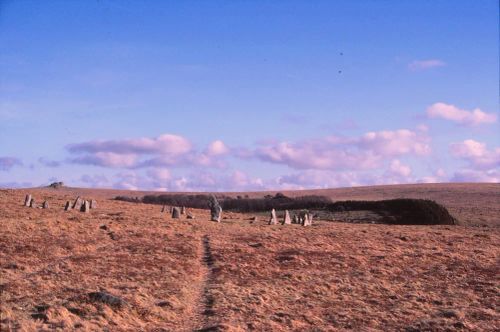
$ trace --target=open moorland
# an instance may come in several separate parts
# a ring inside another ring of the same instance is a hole
[[[500,184],[428,184],[347,188],[283,193],[291,197],[311,194],[327,196],[333,200],[374,200],[394,198],[422,198],[434,200],[446,207],[460,225],[408,226],[362,223],[348,223],[343,220],[315,220],[312,226],[288,225],[268,225],[264,217],[255,222],[251,213],[224,212],[221,223],[211,222],[209,209],[187,209],[196,219],[172,219],[169,213],[161,213],[161,206],[112,200],[116,195],[139,196],[152,193],[72,188],[43,188],[16,190],[0,190],[0,331],[364,331],[496,331],[500,325],[500,260]],[[97,208],[86,213],[63,210],[65,202],[78,196],[97,200]],[[46,199],[50,204],[48,209],[23,207],[24,197],[29,193],[40,203]],[[231,196],[261,197],[270,193],[226,193]]]

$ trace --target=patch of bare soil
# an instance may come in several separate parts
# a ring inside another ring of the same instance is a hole
[[[267,225],[264,217],[254,222],[249,214],[225,213],[221,224],[210,222],[208,210],[191,210],[197,219],[172,219],[157,206],[113,201],[114,191],[63,189],[29,189],[39,203],[46,199],[50,202],[50,210],[22,207],[26,190],[0,190],[0,331],[7,331],[196,331],[335,331],[354,330],[388,331],[495,331],[500,324],[499,277],[500,229],[496,227],[440,226],[399,226],[318,221],[311,228],[294,225]],[[63,212],[64,203],[77,195],[98,199],[98,208],[87,214],[75,211]],[[466,208],[477,206],[491,218],[487,211],[490,197],[483,201],[469,202]],[[478,198],[498,195],[487,190],[485,194],[473,193]],[[447,194],[433,193],[447,201]]]

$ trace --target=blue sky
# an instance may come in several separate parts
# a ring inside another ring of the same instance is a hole
[[[250,190],[292,188],[314,188],[395,183],[468,181],[500,182],[498,1],[165,1],[4,1],[0,1],[0,187],[41,186],[57,179],[73,186],[168,190]]]

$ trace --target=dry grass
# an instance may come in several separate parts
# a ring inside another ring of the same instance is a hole
[[[500,201],[498,185],[471,188],[447,186],[441,194],[433,184],[426,189],[419,185],[411,195],[411,186],[360,189],[358,194],[344,190],[342,199],[390,198],[394,195],[434,199],[448,207],[456,217],[468,218],[466,224],[480,221],[487,227],[453,226],[395,226],[318,222],[312,227],[265,225],[264,221],[252,223],[249,215],[228,213],[221,224],[209,222],[208,211],[193,210],[196,220],[174,220],[160,212],[159,206],[120,202],[107,199],[116,195],[116,191],[69,189],[56,190],[38,189],[29,190],[39,202],[47,198],[51,204],[50,210],[23,208],[25,190],[0,190],[0,247],[1,331],[57,330],[66,331],[189,331],[205,328],[234,331],[323,331],[364,330],[452,331],[457,330],[494,331],[500,324],[499,303],[499,256],[500,230],[497,221]],[[74,198],[76,194],[99,199],[98,208],[89,214],[62,211],[65,201]],[[120,307],[93,301],[87,294],[100,289],[120,297],[127,303]]]

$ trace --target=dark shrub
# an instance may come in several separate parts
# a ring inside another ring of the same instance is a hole
[[[116,196],[114,199],[116,200],[130,202],[137,203],[141,203],[142,201],[142,199],[140,199],[137,197],[133,198],[135,197],[120,196]]]
[[[258,212],[269,211],[273,208],[277,210],[290,210],[313,209],[324,209],[332,202],[329,198],[321,196],[305,196],[293,198],[287,197],[284,195],[279,193],[274,196],[268,194],[263,198],[244,198],[240,199],[226,198],[221,202],[224,210],[227,210],[241,212]]]
[[[332,202],[329,198],[318,196],[306,196],[294,198],[290,198],[280,193],[274,196],[268,195],[263,198],[248,198],[248,196],[243,197],[239,196],[235,198],[224,196],[217,197],[224,211],[225,210],[244,212],[255,212],[268,211],[274,208],[279,210],[290,209],[288,210],[298,209],[321,209],[326,207]],[[209,195],[200,194],[196,195],[174,194],[163,194],[161,195],[147,195],[140,199],[122,196],[115,197],[116,200],[132,202],[140,202],[149,204],[153,204],[190,207],[203,209],[208,208]]]
[[[439,204],[431,200],[415,199],[391,199],[393,200],[370,201],[340,201],[330,204],[329,210],[338,212],[343,211],[369,210],[381,212],[392,217],[387,219],[386,222],[392,224],[415,225],[454,225],[458,222],[451,216],[446,208]]]
[[[208,208],[209,195],[199,194],[195,195],[175,194],[165,194],[161,195],[147,195],[143,197],[142,202],[144,203],[165,205],[178,206],[183,206],[193,208],[197,208],[204,209]]]

